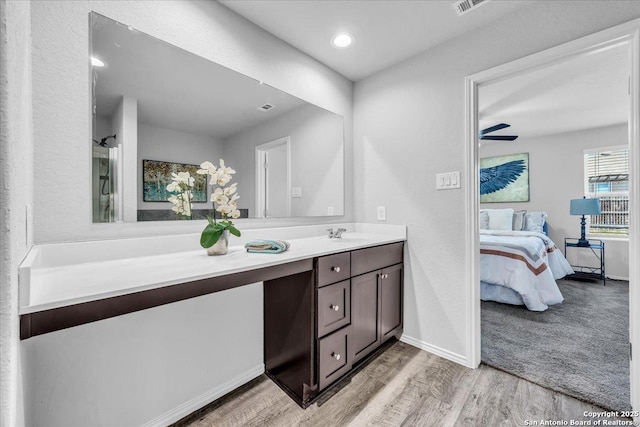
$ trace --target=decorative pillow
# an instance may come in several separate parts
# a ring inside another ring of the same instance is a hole
[[[487,211],[481,209],[480,214],[479,221],[480,225],[480,229],[489,229],[489,215]]]
[[[519,211],[515,211],[513,215],[513,221],[512,230],[519,231],[523,230],[525,223],[525,214],[528,212],[525,210],[521,210]]]
[[[547,212],[529,212],[525,214],[525,222],[524,231],[531,231],[535,232],[544,233],[543,229],[547,216]]]
[[[494,230],[512,230],[514,210],[510,208],[506,209],[495,209],[487,210],[489,217],[489,229]]]

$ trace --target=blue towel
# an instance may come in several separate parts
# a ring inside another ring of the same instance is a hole
[[[290,245],[289,242],[281,240],[253,240],[245,243],[245,248],[247,252],[254,253],[270,253],[275,254],[283,252],[289,249]]]

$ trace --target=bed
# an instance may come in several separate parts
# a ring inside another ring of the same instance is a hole
[[[480,243],[481,300],[517,305],[525,305],[530,311],[544,311],[551,305],[563,302],[563,297],[555,281],[573,272],[572,268],[556,245],[546,234],[546,212],[530,213],[540,220],[533,226],[534,219],[529,218],[529,226],[526,225],[526,213],[523,214],[522,225],[514,218],[510,226],[499,226],[496,220],[492,225],[482,226],[487,223],[481,218]],[[514,210],[500,210],[505,218],[515,215]],[[491,217],[492,210],[485,210],[480,213],[488,211]]]

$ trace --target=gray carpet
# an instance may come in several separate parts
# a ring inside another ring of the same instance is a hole
[[[532,312],[521,306],[513,306],[492,302],[482,302],[481,312],[482,322],[482,362],[553,390],[559,391],[610,410],[630,410],[628,307],[629,307],[628,282],[608,280],[605,287],[600,283],[559,280],[558,284],[565,299],[562,304],[551,306],[546,312]]]

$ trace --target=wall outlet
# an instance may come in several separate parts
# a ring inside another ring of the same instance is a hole
[[[327,215],[330,216],[334,216],[334,207],[328,207],[327,210]]]
[[[377,220],[380,221],[385,221],[386,219],[386,207],[384,206],[378,206],[376,211],[377,213]]]
[[[302,188],[300,187],[292,187],[291,190],[291,197],[294,198],[301,198],[302,196]]]

